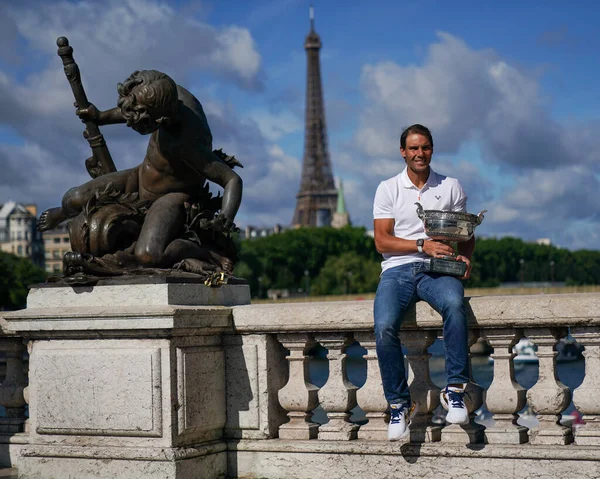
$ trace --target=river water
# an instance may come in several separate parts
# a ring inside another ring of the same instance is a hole
[[[364,386],[366,378],[366,362],[361,356],[367,353],[365,349],[356,344],[348,348],[347,371],[349,380],[358,387]],[[557,363],[557,373],[560,381],[570,388],[571,392],[582,383],[585,373],[585,367],[584,358],[573,361]],[[318,347],[314,352],[314,357],[309,364],[309,374],[310,382],[320,388],[326,383],[328,376],[328,361],[325,357],[326,350]],[[443,343],[439,338],[429,350],[432,354],[430,361],[431,380],[440,388],[445,387],[445,361],[443,355]],[[493,378],[493,365],[488,356],[472,356],[472,369],[474,381],[485,389],[489,387]],[[515,379],[522,386],[527,389],[531,388],[538,380],[538,362],[515,362]],[[532,417],[528,405],[521,412],[520,423],[530,426],[537,421]],[[314,410],[313,421],[322,424],[328,422],[326,413],[319,407]],[[352,412],[351,421],[359,423],[367,422],[363,411],[357,406]],[[477,421],[488,425],[491,414],[484,406],[478,411]],[[562,415],[569,415],[575,410],[572,402]],[[444,417],[441,407],[436,412],[438,416]]]

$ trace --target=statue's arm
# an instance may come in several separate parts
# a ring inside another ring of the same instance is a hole
[[[119,107],[115,107],[105,111],[99,111],[98,118],[98,125],[118,124],[127,122],[123,116],[121,109]]]
[[[79,118],[84,122],[91,122],[99,126],[112,124],[125,123],[126,121],[120,108],[116,107],[105,111],[99,111],[96,106],[90,103],[87,108],[77,108],[76,113]]]
[[[237,174],[227,165],[210,151],[202,146],[202,151],[189,165],[203,177],[219,185],[224,188],[222,203],[221,214],[228,223],[232,223],[241,203],[243,184],[241,177]]]

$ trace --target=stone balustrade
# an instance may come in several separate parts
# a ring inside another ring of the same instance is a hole
[[[467,298],[472,344],[482,339],[493,347],[493,377],[487,390],[474,382],[468,386],[468,405],[472,420],[467,426],[446,425],[435,420],[440,389],[431,376],[429,349],[441,335],[442,319],[426,303],[418,303],[405,320],[401,337],[406,352],[411,393],[419,408],[406,442],[387,442],[386,408],[373,335],[372,301],[267,304],[218,307],[165,305],[131,306],[112,305],[50,310],[28,310],[4,315],[1,350],[7,352],[7,375],[0,388],[0,404],[7,408],[6,417],[0,420],[0,444],[30,444],[29,448],[1,451],[6,466],[28,459],[23,470],[61,471],[61,460],[82,461],[96,477],[117,477],[127,471],[127,477],[355,477],[438,476],[453,470],[452,477],[513,477],[536,476],[599,477],[600,469],[600,293]],[[79,397],[93,398],[94,389],[80,381],[93,371],[86,358],[91,358],[112,375],[119,371],[118,382],[105,373],[97,379],[104,389],[104,400],[126,400],[117,386],[146,408],[142,413],[125,402],[127,428],[119,425],[116,408],[95,404],[96,411],[112,410],[110,418],[86,417]],[[558,379],[556,346],[568,333],[584,347],[585,375],[581,384],[572,391]],[[57,363],[63,369],[80,356],[85,359],[78,378],[81,393],[63,392],[70,403],[58,414],[62,398],[41,396],[61,392],[45,378],[42,384],[34,384]],[[516,381],[513,347],[524,336],[536,345],[540,376],[528,390]],[[29,395],[22,362],[25,342],[14,334],[20,334],[29,342],[34,366],[31,436],[23,413]],[[357,342],[364,350],[365,384],[354,385],[348,376],[348,348]],[[310,368],[316,344],[326,348],[327,380],[319,387],[312,383]],[[582,416],[584,424],[565,422],[561,416],[572,402]],[[537,423],[528,427],[517,421],[526,403],[536,416]],[[493,415],[484,427],[474,414],[484,406]],[[366,419],[359,424],[350,419],[358,404]],[[156,467],[159,461],[190,464],[170,469]],[[314,421],[317,407],[327,415],[327,423]],[[138,423],[148,426],[140,432]]]
[[[0,351],[4,357],[4,370],[0,375],[2,379],[0,385],[0,404],[4,409],[4,413],[0,419],[0,451],[5,454],[0,454],[0,467],[12,467],[14,463],[14,458],[18,457],[21,446],[28,443],[28,424],[26,410],[28,399],[26,352],[26,345],[21,337],[10,335],[0,336]]]
[[[345,454],[357,454],[356,461],[365,459],[359,449],[371,442],[383,457],[393,450],[417,456],[427,448],[427,455],[457,455],[457,446],[469,451],[486,451],[485,456],[502,457],[510,446],[515,460],[527,462],[528,457],[547,453],[549,457],[566,458],[576,451],[599,462],[587,463],[595,473],[583,472],[584,477],[598,475],[600,460],[600,295],[592,294],[467,298],[472,345],[479,339],[485,340],[493,349],[493,379],[486,391],[474,382],[467,387],[468,397],[467,404],[473,421],[467,426],[440,424],[433,421],[433,411],[440,405],[439,388],[431,379],[428,349],[442,333],[442,318],[425,303],[418,303],[405,320],[401,336],[409,368],[409,385],[419,411],[411,424],[411,435],[402,446],[387,442],[386,406],[377,359],[372,324],[372,301],[317,303],[266,304],[233,307],[233,318],[236,335],[271,335],[289,352],[290,369],[279,399],[290,420],[279,425],[279,440],[273,435],[260,451],[270,450],[279,460],[276,466],[261,469],[251,465],[259,456],[256,444],[236,442],[237,460],[246,466],[245,473],[277,478],[282,470],[296,478],[293,467],[286,468],[292,460],[280,453],[277,441],[285,441],[287,452],[299,454],[296,465],[301,468],[303,454],[337,451],[337,461]],[[569,329],[572,337],[584,346],[585,376],[582,384],[573,391],[560,382],[557,373],[557,343],[568,335]],[[513,347],[524,336],[537,346],[539,376],[536,383],[527,390],[516,382]],[[359,389],[349,380],[344,367],[345,349],[354,341],[365,349],[366,379]],[[328,350],[329,376],[321,389],[311,383],[308,365],[313,358],[307,353],[317,343]],[[574,425],[562,420],[562,413],[571,405],[571,397],[585,424]],[[538,424],[528,427],[518,423],[519,413],[527,403],[536,416]],[[369,421],[363,425],[348,423],[349,412],[357,403]],[[483,404],[493,416],[487,427],[476,421],[475,413]],[[329,420],[325,425],[311,422],[312,410],[321,405]],[[287,432],[297,418],[301,418],[304,429],[312,433],[294,436]],[[317,443],[311,448],[309,439],[331,441],[326,448]],[[506,477],[495,471],[493,477]]]

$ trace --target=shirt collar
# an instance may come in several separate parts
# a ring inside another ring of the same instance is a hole
[[[400,180],[404,188],[417,188],[412,182],[408,176],[407,171],[407,167],[405,167],[400,175]],[[439,182],[438,178],[438,174],[430,167],[430,173],[428,178],[423,188],[436,186]]]

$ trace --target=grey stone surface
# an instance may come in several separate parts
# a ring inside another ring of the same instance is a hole
[[[286,413],[279,404],[278,391],[284,386],[288,373],[287,363],[282,346],[271,335],[224,335],[226,361],[227,401],[227,415],[226,434],[228,438],[262,439],[277,437],[280,424],[286,421]]]
[[[0,318],[0,323],[3,332],[20,335],[29,338],[77,337],[81,338],[146,337],[205,335],[216,334],[231,330],[231,308],[220,306],[151,306],[143,305],[123,307],[107,305],[85,308],[68,307],[60,308],[36,308],[4,313]]]
[[[472,319],[473,331],[493,339],[498,349],[491,410],[498,416],[497,444],[471,444],[462,430],[455,443],[434,442],[392,443],[384,440],[385,426],[381,412],[380,376],[371,370],[376,363],[372,333],[372,302],[280,304],[227,307],[138,304],[125,307],[114,303],[87,307],[39,307],[3,314],[3,330],[30,338],[30,386],[23,392],[31,407],[31,435],[17,435],[0,444],[19,457],[17,464],[24,477],[152,477],[178,478],[198,477],[331,478],[412,477],[600,477],[600,451],[597,418],[600,412],[597,400],[598,375],[587,370],[599,361],[600,294],[491,298],[472,298],[468,304],[478,319]],[[533,401],[552,419],[562,409],[561,386],[554,381],[553,340],[543,331],[572,324],[577,337],[586,338],[586,378],[575,401],[590,422],[577,438],[577,444],[551,443],[519,444],[524,438],[511,421],[521,399],[510,369],[510,347],[521,327],[542,346],[541,385],[546,385]],[[328,410],[343,417],[349,406],[340,335],[350,332],[367,348],[368,379],[357,396],[377,428],[356,440],[317,440],[317,427],[306,423],[322,392]],[[436,404],[430,390],[420,336],[435,335],[441,328],[441,318],[422,302],[408,322],[411,358],[412,386],[428,389],[421,402],[429,407]],[[317,391],[307,380],[307,352],[317,339],[330,345],[330,391]],[[278,428],[287,418],[279,403],[285,405],[291,421]],[[291,352],[286,360],[284,347]],[[429,441],[441,439],[430,435]]]
[[[61,307],[58,300],[53,307],[38,307],[7,314],[2,318],[3,330],[30,338],[29,383],[27,390],[31,425],[28,443],[20,448],[17,466],[22,477],[59,478],[101,477],[154,478],[220,477],[225,475],[226,459],[223,431],[226,422],[225,357],[221,336],[224,331],[231,332],[231,310],[224,306],[173,306],[142,303],[134,306],[123,306],[117,301],[100,306]],[[46,288],[46,292],[61,295],[65,288]],[[126,287],[122,294],[130,294]]]
[[[34,287],[30,290],[27,300],[27,308],[92,307],[111,305],[115,306],[162,305],[215,305],[228,306],[250,304],[250,290],[248,285],[225,285],[218,287],[211,287],[198,283],[159,283],[155,284],[101,285],[97,286]]]
[[[229,473],[235,477],[287,478],[310,479],[320,477],[331,479],[355,477],[363,479],[411,477],[440,478],[446,477],[459,478],[553,478],[573,477],[590,479],[600,477],[600,457],[597,449],[572,446],[557,447],[547,446],[525,446],[483,445],[477,448],[470,448],[463,445],[421,444],[409,444],[359,440],[350,442],[302,441],[243,441],[239,443],[229,443],[229,449],[235,449],[235,453],[228,453]]]
[[[230,470],[237,471],[234,477],[247,478],[277,478],[312,479],[320,477],[331,479],[346,479],[350,477],[365,479],[392,479],[406,477],[414,477],[436,479],[447,477],[477,479],[483,478],[504,479],[527,478],[560,478],[597,479],[600,474],[599,464],[584,461],[546,460],[508,458],[504,459],[484,458],[472,458],[468,460],[458,457],[425,457],[404,455],[399,447],[395,453],[383,456],[353,455],[306,453],[281,453],[277,454],[253,453],[238,453],[235,464],[230,461]]]
[[[573,294],[474,297],[465,299],[471,326],[489,327],[560,326],[567,324],[573,326],[580,325],[585,326],[600,325],[600,293],[581,293]],[[373,330],[373,301],[364,301],[265,304],[238,306],[232,307],[235,328],[239,333],[259,332],[308,331]],[[440,315],[424,302],[420,302],[408,313],[402,329],[429,328],[441,328],[442,322]]]
[[[18,470],[19,478],[38,479],[111,479],[119,478],[128,479],[163,479],[167,478],[200,479],[226,478],[227,458],[225,450],[210,454],[179,458],[159,456],[152,458],[141,457],[136,459],[132,458],[121,458],[118,451],[113,451],[107,454],[105,451],[95,458],[90,454],[79,453],[70,450],[69,456],[57,457],[52,455],[27,457],[19,466]]]

